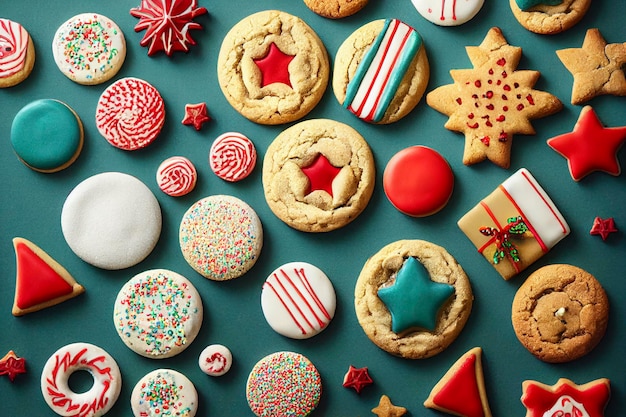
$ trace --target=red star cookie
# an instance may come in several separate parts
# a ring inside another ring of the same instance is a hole
[[[597,216],[594,220],[592,228],[590,232],[591,235],[600,235],[603,241],[607,239],[610,233],[619,232],[612,217],[611,218],[603,219]]]
[[[16,376],[16,375],[26,373],[25,364],[25,360],[16,356],[14,352],[11,349],[0,361],[0,375],[7,375],[12,383]]]
[[[203,102],[204,103],[192,104],[187,104],[185,107],[185,116],[183,120],[182,119],[182,124],[187,125],[193,125],[196,130],[199,131],[204,123],[210,121],[211,119],[208,115],[207,105]]]
[[[262,58],[253,60],[261,72],[261,88],[274,83],[282,83],[290,87],[292,87],[290,80],[290,74],[288,68],[289,65],[295,56],[285,54],[277,47],[275,43],[271,43],[270,47],[266,56]]]
[[[333,196],[332,185],[333,181],[342,169],[333,166],[324,155],[320,154],[315,159],[312,164],[306,167],[302,168],[302,172],[308,177],[310,184],[307,195],[317,190],[321,190],[326,191],[329,195]]]
[[[524,381],[522,385],[523,393],[521,400],[527,410],[526,417],[561,416],[578,416],[603,417],[605,408],[610,397],[610,384],[608,379],[604,378],[589,382],[583,385],[577,385],[568,379],[562,378],[555,385],[550,386],[534,381]]]
[[[556,151],[567,159],[570,173],[573,179],[577,181],[594,171],[602,171],[615,176],[619,175],[621,171],[617,156],[617,152],[626,139],[626,127],[605,128],[602,124],[591,106],[585,106],[581,111],[579,118],[572,132],[557,136],[548,140],[547,144]]]
[[[355,368],[354,366],[350,365],[349,369],[344,378],[343,386],[347,388],[350,387],[355,389],[358,395],[361,391],[365,386],[371,385],[373,381],[369,375],[367,367],[359,368]]]

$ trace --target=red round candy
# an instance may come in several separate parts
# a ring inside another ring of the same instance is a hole
[[[452,193],[454,184],[454,175],[448,163],[436,150],[423,146],[413,146],[400,151],[389,160],[383,175],[383,187],[387,197],[394,207],[401,212],[410,216],[419,217],[431,215],[442,209],[447,203]]]

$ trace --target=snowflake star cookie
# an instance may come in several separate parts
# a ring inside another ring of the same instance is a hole
[[[561,377],[555,385],[550,386],[534,381],[524,381],[522,385],[523,393],[521,400],[527,410],[526,417],[562,416],[603,417],[605,408],[610,398],[610,381],[605,378],[595,380],[582,385],[578,385],[567,379]]]
[[[427,95],[427,104],[436,110],[447,115],[449,119],[445,125],[447,129],[465,134],[465,147],[463,161],[464,165],[472,165],[488,159],[502,168],[509,168],[513,134],[534,134],[535,130],[529,121],[533,119],[550,115],[562,110],[562,103],[554,96],[546,92],[532,89],[541,74],[537,71],[527,70],[515,70],[522,56],[522,49],[508,44],[499,28],[493,27],[480,45],[465,48],[473,65],[473,69],[450,70],[454,83],[438,87]]]

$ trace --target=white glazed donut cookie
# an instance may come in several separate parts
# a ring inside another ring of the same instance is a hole
[[[261,296],[261,306],[265,318],[272,329],[283,336],[296,339],[306,339],[316,335],[325,329],[334,316],[336,305],[336,296],[333,285],[323,271],[313,265],[302,262],[290,262],[274,270],[264,283]]]
[[[88,178],[75,187],[67,197],[62,209],[61,220],[62,231],[66,241],[75,254],[86,262],[102,269],[113,270],[123,269],[137,264],[147,257],[155,246],[160,235],[162,222],[160,207],[157,200],[149,188],[138,179],[130,175],[117,172],[106,172]]]
[[[194,385],[188,378],[179,372],[169,369],[157,369],[144,376],[135,386],[131,395],[131,406],[134,417],[159,416],[163,417],[176,416],[192,417],[196,416],[198,401],[198,395]]]
[[[99,347],[88,343],[79,342],[67,345],[57,350],[48,360],[44,366],[41,377],[41,387],[44,400],[54,412],[62,416],[98,417],[103,415],[111,409],[119,397],[122,382],[119,368],[116,362],[109,354]],[[81,393],[72,392],[68,384],[70,376],[76,371],[87,371],[93,376],[93,386],[87,392]]]
[[[145,357],[157,359],[172,357],[186,349],[196,337],[201,327],[203,316],[203,309],[200,295],[189,280],[175,272],[163,269],[154,269],[137,274],[126,283],[119,292],[115,302],[113,318],[116,330],[124,343],[132,350]]]

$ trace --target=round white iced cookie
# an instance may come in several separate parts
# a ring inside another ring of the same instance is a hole
[[[41,377],[41,388],[44,399],[50,408],[59,415],[66,417],[74,416],[95,417],[104,415],[112,408],[119,396],[122,382],[120,370],[115,360],[105,351],[99,347],[91,344],[79,342],[66,345],[57,350],[47,361],[43,369]],[[87,371],[93,378],[93,385],[86,392],[78,393],[73,391],[69,385],[69,378],[77,371]]]
[[[62,231],[67,243],[75,254],[86,262],[102,269],[115,270],[123,269],[138,264],[150,254],[159,239],[162,222],[161,210],[157,200],[148,187],[138,179],[130,175],[117,172],[106,172],[89,177],[76,186],[67,197],[62,209],[61,220]]]
[[[156,269],[143,272],[130,279],[120,290],[115,301],[113,317],[115,327],[121,339],[131,350],[145,357],[159,359],[175,356],[187,348],[197,336],[202,324],[203,308],[200,296],[191,282],[180,274],[164,269]]]
[[[125,59],[126,53],[126,47],[124,35],[118,25],[107,17],[96,13],[83,13],[70,18],[59,27],[54,36],[52,46],[53,57],[59,69],[66,77],[80,84],[91,85],[100,84],[112,78],[120,69]]]
[[[334,316],[336,305],[336,297],[333,285],[325,273],[318,268],[310,264],[302,262],[290,262],[273,271],[264,283],[261,296],[261,304],[263,313],[270,327],[278,333],[289,338],[300,339],[306,339],[316,335],[326,328]]]
[[[200,354],[198,362],[200,369],[206,374],[210,376],[221,376],[227,373],[230,369],[232,365],[232,353],[227,347],[220,344],[214,344],[206,347]]]
[[[479,12],[483,5],[484,0],[411,0],[416,9],[424,18],[433,23],[442,26],[455,26],[460,25],[469,21]]]
[[[158,369],[149,373],[139,380],[132,391],[131,398],[131,409],[135,417],[158,416],[166,417],[169,416],[176,416],[193,417],[197,414],[198,395],[195,387],[191,381],[184,375],[177,371],[169,369]]]

